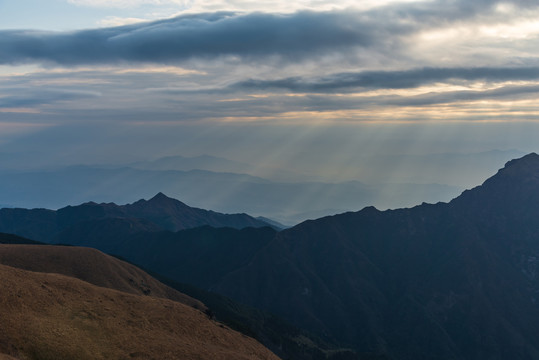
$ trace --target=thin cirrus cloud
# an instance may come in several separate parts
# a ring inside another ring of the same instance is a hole
[[[486,107],[491,108],[502,105],[504,101],[527,101],[526,108],[535,108],[534,97],[539,90],[539,85],[509,85],[487,90],[459,90],[438,92],[434,91],[411,96],[394,94],[367,96],[343,96],[327,94],[304,94],[300,96],[289,96],[285,94],[278,94],[266,97],[247,97],[214,102],[208,102],[206,98],[191,97],[186,94],[175,101],[178,106],[173,112],[180,118],[189,119],[207,119],[225,114],[229,117],[235,119],[248,118],[271,119],[290,116],[301,117],[314,121],[317,117],[326,118],[350,117],[362,122],[365,118],[384,117],[378,113],[382,108],[395,114],[398,109],[430,107],[430,112],[439,112],[437,106],[457,108],[470,106],[474,107],[476,102],[487,102]],[[158,92],[163,96],[176,94],[173,89],[162,89]],[[414,111],[406,115],[413,120],[419,115]],[[357,111],[364,111],[363,115],[358,116]],[[445,116],[456,116],[448,112]],[[530,115],[520,114],[523,118]],[[161,107],[160,111],[165,111],[165,107]]]
[[[425,68],[397,71],[368,71],[353,73],[339,73],[317,78],[294,77],[272,80],[262,80],[250,79],[230,85],[226,90],[234,89],[241,90],[282,90],[290,92],[311,93],[324,93],[356,91],[360,88],[369,89],[404,89],[413,88],[434,83],[448,83],[477,81],[492,82],[519,81],[539,80],[539,67],[478,67],[444,68],[425,67]]]
[[[125,8],[136,7],[144,5],[152,5],[156,6],[165,5],[179,5],[184,6],[189,2],[185,0],[68,0],[69,3],[82,6],[97,7],[108,7]]]
[[[15,108],[40,105],[45,104],[49,104],[61,101],[69,101],[85,99],[94,99],[101,96],[100,92],[69,89],[44,89],[42,88],[34,90],[15,88],[10,89],[1,89],[3,92],[11,94],[1,97],[0,98],[0,108]]]

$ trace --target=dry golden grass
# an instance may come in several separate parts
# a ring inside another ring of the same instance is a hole
[[[8,355],[4,354],[0,354],[0,360],[17,360],[17,359]]]
[[[132,294],[96,286],[74,278],[56,274],[31,272],[0,264],[0,354],[6,354],[22,360],[113,359],[217,359],[235,359],[278,359],[275,355],[254,340],[210,320],[201,312],[187,305],[167,299]]]
[[[207,309],[201,302],[164,285],[140,269],[130,264],[91,248],[60,246],[10,245],[0,245],[0,264],[37,272],[61,274],[77,278],[95,285],[134,294],[165,298],[181,302],[201,310]]]

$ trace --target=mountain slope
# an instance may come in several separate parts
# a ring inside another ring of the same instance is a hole
[[[304,360],[383,360],[379,358],[370,358],[356,354],[353,350],[340,348],[337,344],[324,341],[310,333],[291,325],[289,322],[270,313],[244,305],[224,296],[209,291],[205,291],[190,285],[178,283],[153,273],[156,278],[181,292],[203,301],[211,311],[212,317],[232,328],[254,338],[283,359]]]
[[[271,314],[247,307],[217,294],[198,289],[210,289],[221,281],[225,275],[245,265],[274,238],[276,232],[270,228],[248,228],[240,230],[229,228],[212,228],[208,226],[176,232],[143,232],[133,235],[128,234],[108,233],[109,228],[105,222],[111,219],[84,223],[83,228],[72,227],[70,231],[62,232],[57,240],[61,242],[94,247],[118,255],[151,270],[153,275],[159,278],[168,277],[176,281],[162,280],[169,285],[206,303],[217,320],[222,321],[237,330],[258,340],[277,354],[286,359],[299,359],[306,360],[317,359],[354,360],[359,358],[351,351],[340,349],[337,344],[325,342],[295,327]],[[196,285],[192,286],[177,283],[179,281]]]
[[[368,208],[356,213],[348,213],[306,222],[277,234],[270,244],[255,256],[248,265],[227,275],[214,290],[242,302],[274,312],[299,326],[350,345],[362,352],[373,352],[397,359],[534,359],[539,357],[539,310],[536,304],[536,292],[539,288],[539,279],[536,275],[539,256],[539,155],[531,154],[512,162],[481,186],[466,192],[448,204],[423,205],[408,209],[384,211]]]
[[[246,228],[241,230],[230,228],[214,228],[207,226],[184,230],[174,233],[169,231],[153,232],[140,232],[133,234],[126,232],[110,232],[107,224],[111,220],[100,220],[92,222],[83,223],[81,227],[73,227],[59,234],[55,241],[62,243],[96,248],[111,254],[117,255],[145,268],[180,282],[189,283],[204,289],[210,289],[221,281],[226,274],[249,263],[253,256],[270,242],[277,232],[269,227],[261,228]]]
[[[0,353],[23,359],[165,359],[278,359],[273,354],[251,339],[211,321],[201,312],[183,304],[170,300],[130,294],[100,287],[63,275],[33,272],[0,265],[0,283],[3,290],[0,294]]]
[[[12,234],[0,233],[0,244],[33,244],[35,245],[44,244],[33,240],[31,240],[18,236]]]
[[[30,239],[38,241],[45,241],[58,230],[56,216],[56,212],[52,210],[40,209],[20,209],[4,208],[0,210],[0,231],[6,233],[13,234]]]

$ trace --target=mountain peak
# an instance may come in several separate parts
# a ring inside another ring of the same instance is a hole
[[[137,217],[144,217],[143,214],[147,214],[148,211],[152,213],[157,213],[171,211],[178,211],[178,209],[186,209],[191,207],[178,200],[167,196],[161,192],[159,192],[153,197],[148,200],[142,199],[132,204],[127,205],[123,206],[124,210],[131,211],[136,211],[130,215]]]
[[[158,201],[171,200],[175,200],[165,195],[164,193],[160,192],[153,197],[148,201]]]
[[[496,175],[487,180],[484,184],[491,183],[496,183],[508,181],[513,182],[525,182],[532,181],[537,182],[539,179],[539,155],[533,152],[520,158],[508,161],[503,168],[498,171]]]
[[[179,200],[166,196],[164,193],[160,192],[153,197],[144,203],[147,203],[145,204],[160,205],[171,204],[186,205]]]
[[[524,210],[523,204],[532,204],[539,200],[539,155],[535,153],[530,153],[520,158],[509,161],[496,174],[485,181],[482,185],[470,190],[464,191],[462,195],[452,201],[453,204],[463,203],[468,207],[472,207],[479,211],[480,208],[489,208],[495,204],[501,209],[505,209],[511,206],[516,209]],[[474,207],[469,201],[473,201]]]
[[[506,163],[504,167],[501,171],[511,171],[511,173],[519,172],[517,173],[533,171],[537,172],[539,168],[539,155],[534,152],[526,155],[518,159],[513,159]]]

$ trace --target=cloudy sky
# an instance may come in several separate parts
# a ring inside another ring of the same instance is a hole
[[[539,9],[536,0],[427,0],[341,1],[307,0],[267,1],[219,0],[0,0],[0,154],[30,166],[85,163],[117,163],[177,155],[191,156],[210,154],[261,165],[294,168],[335,180],[367,178],[368,168],[353,161],[358,157],[401,154],[464,153],[514,149],[526,152],[538,150],[539,112]]]

